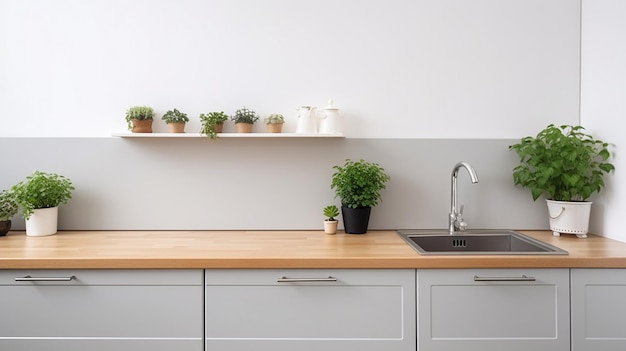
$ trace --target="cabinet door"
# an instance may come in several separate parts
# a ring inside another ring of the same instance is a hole
[[[577,351],[588,350],[603,351],[626,350],[626,304],[623,300],[626,296],[626,269],[572,269],[571,273],[572,323],[572,350]]]
[[[54,350],[203,350],[203,270],[162,271],[156,270],[126,271],[51,271],[0,271],[0,350],[33,350],[37,349]]]
[[[419,350],[437,351],[472,350],[488,351],[502,350],[511,351],[544,350],[548,351],[569,350],[569,271],[565,269],[457,269],[453,270],[417,270],[418,322],[419,327],[418,340]]]
[[[336,351],[398,350],[415,351],[415,270],[318,270],[295,269],[291,270],[206,270],[206,350],[236,350],[309,351],[313,350]]]

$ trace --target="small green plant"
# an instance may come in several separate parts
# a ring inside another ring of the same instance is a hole
[[[521,163],[513,169],[513,176],[514,184],[530,189],[533,200],[537,200],[544,193],[548,199],[559,201],[585,201],[595,192],[599,192],[605,185],[603,175],[614,170],[614,165],[608,162],[610,155],[608,148],[608,143],[595,139],[590,135],[585,133],[583,127],[566,125],[557,126],[550,124],[534,137],[529,136],[522,138],[520,142],[509,146],[509,149],[515,151],[519,157]]]
[[[323,213],[325,217],[327,217],[326,221],[334,221],[336,216],[337,218],[339,215],[339,209],[334,205],[329,205],[325,207],[324,206]]]
[[[13,192],[10,190],[5,190],[0,193],[0,221],[5,221],[9,220],[17,213],[19,208]]]
[[[235,122],[235,123],[239,123],[254,124],[259,118],[257,114],[252,110],[251,110],[244,107],[243,108],[236,110],[235,114],[231,116],[231,120]]]
[[[153,108],[146,106],[131,106],[126,112],[126,117],[125,117],[129,130],[133,129],[132,128],[132,120],[140,120],[153,119],[154,113]]]
[[[162,116],[162,120],[164,120],[167,124],[174,123],[185,123],[189,122],[189,119],[186,114],[176,109],[172,109],[174,110],[169,110]]]
[[[55,207],[66,203],[71,199],[74,188],[71,181],[63,176],[56,174],[36,171],[31,175],[27,176],[25,180],[11,187],[11,190],[15,197],[17,204],[21,208],[24,218],[29,219],[35,209]]]
[[[267,124],[281,124],[285,122],[284,116],[281,114],[271,114],[264,118],[264,122]]]
[[[210,112],[206,114],[200,114],[200,120],[202,125],[201,130],[201,134],[205,135],[211,139],[216,139],[218,136],[216,132],[214,126],[222,124],[227,120],[228,120],[228,116],[222,111],[218,112]]]
[[[386,187],[386,182],[390,180],[390,176],[385,173],[384,169],[375,163],[368,163],[362,159],[357,162],[347,159],[343,167],[337,165],[333,167],[336,171],[332,176],[331,189],[335,189],[336,197],[340,198],[342,205],[349,208],[368,207],[376,206],[381,198],[380,191]]]

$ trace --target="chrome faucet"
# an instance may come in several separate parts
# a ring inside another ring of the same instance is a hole
[[[467,170],[470,176],[472,183],[479,183],[478,177],[473,167],[468,163],[463,161],[456,164],[452,170],[451,179],[451,211],[449,215],[449,234],[452,235],[459,231],[464,231],[467,227],[467,223],[463,219],[463,205],[461,205],[460,209],[457,213],[457,181],[459,169],[463,167]]]

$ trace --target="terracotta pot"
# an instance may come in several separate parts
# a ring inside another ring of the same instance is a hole
[[[4,236],[10,231],[12,222],[10,221],[12,220],[3,220],[5,221],[0,221],[0,236]]]
[[[224,124],[222,123],[218,124],[217,124],[212,127],[214,128],[212,128],[215,133],[221,133],[223,132],[223,128]]]
[[[132,130],[133,133],[152,133],[152,126],[153,120],[151,119],[139,120],[134,120],[133,118],[132,123],[133,127]]]
[[[170,132],[173,133],[184,133],[185,131],[185,127],[186,123],[168,123],[168,127]]]
[[[238,133],[251,133],[252,131],[253,124],[245,123],[236,123],[236,128]]]
[[[283,124],[281,123],[279,124],[266,124],[267,132],[272,133],[281,133],[282,131]]]

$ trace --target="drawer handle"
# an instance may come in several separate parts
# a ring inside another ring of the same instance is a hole
[[[32,277],[29,275],[26,276],[22,277],[17,277],[16,276],[15,281],[28,281],[32,282],[37,281],[71,281],[77,278],[75,276],[65,277]]]
[[[493,281],[498,282],[498,281],[502,282],[511,281],[536,281],[536,277],[529,277],[525,275],[523,275],[519,277],[482,277],[475,275],[474,276],[474,281]]]
[[[337,278],[330,276],[326,278],[289,278],[285,276],[283,276],[276,281],[278,282],[329,282],[336,282]]]

